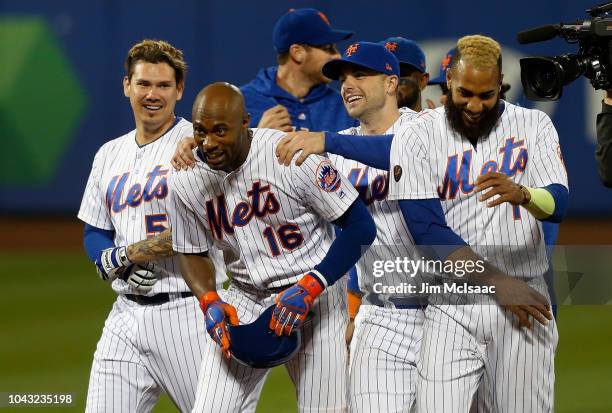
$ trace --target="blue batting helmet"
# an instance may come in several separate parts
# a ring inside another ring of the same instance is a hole
[[[255,368],[269,368],[286,363],[298,352],[301,344],[301,332],[299,329],[292,332],[290,336],[276,336],[274,332],[268,327],[275,307],[274,304],[267,309],[253,322],[249,324],[236,326],[230,325],[227,326],[231,342],[230,352],[233,358],[241,364]]]

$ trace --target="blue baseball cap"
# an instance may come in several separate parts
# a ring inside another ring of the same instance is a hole
[[[362,41],[348,46],[340,59],[335,59],[328,62],[322,67],[322,71],[325,76],[333,80],[338,80],[341,74],[342,70],[347,64],[360,66],[387,75],[395,75],[399,77],[399,63],[395,55],[380,44]]]
[[[402,66],[407,65],[417,70],[423,74],[426,70],[426,59],[423,51],[415,41],[401,37],[391,37],[378,43],[381,44],[395,55],[399,62],[401,72]]]
[[[330,24],[329,20],[325,14],[313,8],[301,8],[299,9],[292,9],[278,20],[273,29],[273,45],[278,53],[287,52],[292,44],[306,44],[316,46],[331,44],[347,39],[355,33],[351,31],[333,29]]]
[[[440,84],[446,84],[446,72],[448,69],[456,52],[456,48],[454,47],[447,52],[441,63],[439,75],[435,78],[429,80],[428,85]]]

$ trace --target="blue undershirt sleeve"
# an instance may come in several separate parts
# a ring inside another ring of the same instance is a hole
[[[559,223],[563,220],[566,214],[568,205],[569,195],[568,189],[564,186],[560,184],[551,184],[542,188],[546,189],[551,195],[552,195],[555,203],[555,208],[553,214],[549,217],[543,220],[548,222]]]
[[[347,286],[348,290],[353,292],[356,294],[360,294],[360,291],[358,281],[358,277],[356,269],[356,266],[353,266],[348,272],[348,279]],[[341,230],[338,226],[334,226],[335,236],[338,237],[339,233],[340,235]]]
[[[342,134],[325,131],[325,152],[341,155],[345,158],[355,160],[374,168],[388,171],[390,163],[390,153],[392,141],[394,135],[367,136]]]
[[[96,261],[100,255],[102,250],[114,247],[114,236],[115,232],[112,230],[106,230],[95,227],[85,223],[84,234],[84,247],[88,256],[92,262]]]
[[[400,200],[399,202],[401,211],[416,245],[428,256],[438,259],[443,260],[454,251],[468,244],[452,230],[447,224],[441,204],[439,199],[419,199],[417,200]]]
[[[361,256],[364,248],[372,244],[376,236],[376,227],[371,215],[361,200],[358,197],[342,216],[332,223],[341,228],[326,255],[320,263],[314,267],[326,280],[329,286],[333,284],[351,269]]]

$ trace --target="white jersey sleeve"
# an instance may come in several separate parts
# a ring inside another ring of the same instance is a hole
[[[91,171],[89,176],[80,208],[78,214],[79,219],[92,226],[106,230],[113,230],[114,228],[109,212],[108,208],[105,202],[106,197],[101,186],[101,175],[105,168],[107,157],[106,146],[102,146],[95,155]]]
[[[436,188],[435,179],[429,159],[427,142],[422,135],[427,135],[427,130],[431,131],[431,121],[413,123],[394,134],[391,147],[390,158],[389,200],[414,199],[430,199],[439,197]]]
[[[330,222],[336,220],[345,213],[358,196],[357,192],[347,179],[330,160],[322,156],[314,156],[310,155],[299,168],[293,161],[290,167],[290,174],[287,178],[291,180],[290,186],[301,200],[307,205],[313,208],[321,217]]]
[[[180,253],[200,253],[208,251],[211,245],[210,234],[205,226],[206,220],[205,213],[205,209],[200,202],[203,196],[198,189],[196,182],[190,182],[197,176],[191,171],[173,171],[170,176],[169,183],[171,198],[169,205],[168,212],[172,230],[173,250]]]
[[[531,151],[532,157],[530,164],[531,168],[530,175],[531,180],[530,185],[536,187],[543,187],[552,184],[561,184],[568,188],[567,172],[564,163],[560,146],[557,132],[549,116],[542,112],[540,112],[537,118],[538,123],[537,128],[536,141]]]

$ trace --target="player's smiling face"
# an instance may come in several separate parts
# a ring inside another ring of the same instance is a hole
[[[354,65],[345,65],[339,78],[341,85],[341,93],[345,107],[350,116],[354,118],[359,119],[371,113],[381,110],[385,104],[390,86],[387,81],[389,77],[385,75],[366,68]],[[395,86],[392,86],[394,91],[395,94]]]
[[[249,137],[248,125],[250,119],[235,111],[229,110],[225,107],[212,105],[200,105],[194,108],[193,117],[194,138],[208,165],[212,169],[230,172],[238,168],[246,156],[245,149],[248,154],[249,145],[246,141]]]
[[[499,94],[502,78],[497,67],[488,69],[478,70],[463,61],[459,61],[457,66],[447,71],[447,82],[449,86],[449,91],[445,106],[448,118],[453,128],[466,137],[473,139],[487,135],[497,122],[499,105]]]
[[[478,70],[469,64],[460,60],[455,68],[447,71],[447,79],[453,98],[453,102],[455,106],[461,108],[464,122],[473,125],[478,124],[484,114],[497,104],[502,78],[497,67],[483,70]]]
[[[153,131],[164,129],[174,121],[174,109],[177,101],[181,99],[184,85],[176,85],[174,69],[165,62],[153,63],[139,61],[134,66],[131,79],[124,77],[124,95],[129,98],[136,119],[137,127],[143,127],[148,131]]]

